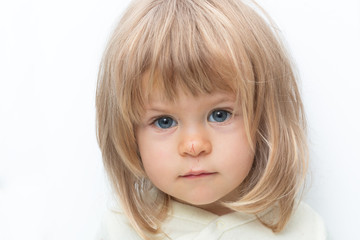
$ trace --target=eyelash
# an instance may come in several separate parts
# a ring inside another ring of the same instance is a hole
[[[152,122],[151,120],[151,125],[159,129],[168,129],[173,127],[177,125],[178,124],[176,120],[175,121],[173,117],[167,115],[156,117]],[[229,120],[233,115],[233,113],[227,110],[223,109],[216,109],[212,111],[207,118],[209,122],[223,123]],[[214,118],[214,114],[217,112],[221,112],[226,114],[225,119],[221,121],[216,121]],[[166,127],[161,127],[159,121],[162,120],[169,120],[170,118],[170,123],[167,124],[170,126]],[[212,120],[209,119],[213,118],[212,119]]]

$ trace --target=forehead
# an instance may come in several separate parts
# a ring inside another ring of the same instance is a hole
[[[146,71],[142,76],[141,91],[144,103],[159,101],[165,101],[173,103],[182,99],[191,98],[198,98],[208,96],[218,97],[221,95],[230,99],[235,98],[236,92],[234,82],[214,77],[210,77],[205,79],[192,77],[184,78],[177,76],[172,76],[164,75],[158,71],[154,71],[152,74],[150,71]]]
[[[179,88],[173,98],[169,99],[163,92],[156,90],[149,94],[146,102],[145,103],[145,108],[156,106],[167,105],[176,105],[189,106],[194,103],[201,102],[211,105],[226,102],[236,102],[236,97],[234,93],[224,91],[216,90],[210,93],[200,93],[195,95],[188,91],[185,91]]]

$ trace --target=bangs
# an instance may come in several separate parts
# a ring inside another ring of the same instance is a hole
[[[246,54],[236,55],[245,52],[240,36],[234,36],[237,32],[234,24],[228,19],[224,13],[215,8],[209,3],[202,3],[202,6],[197,5],[196,1],[162,1],[153,6],[145,4],[144,14],[136,22],[136,26],[129,26],[130,31],[124,43],[125,55],[121,57],[125,62],[120,60],[122,71],[120,76],[127,76],[121,80],[130,84],[119,84],[127,87],[128,92],[130,88],[132,99],[129,106],[137,106],[133,111],[137,109],[143,109],[143,102],[147,102],[150,94],[154,92],[162,94],[164,98],[173,101],[177,96],[179,89],[193,95],[204,94],[210,94],[215,91],[225,91],[234,94],[239,101],[241,89],[246,91],[245,80],[254,80],[245,73],[252,73],[250,62]],[[215,20],[209,17],[209,11],[218,16]],[[140,113],[134,113],[133,121],[139,119]],[[224,22],[219,22],[220,18]]]
[[[149,38],[146,51],[148,56],[148,61],[144,64],[146,70],[150,73],[147,83],[148,88],[147,92],[151,93],[152,88],[156,88],[165,94],[165,97],[172,99],[176,94],[179,89],[189,92],[194,95],[201,93],[211,93],[215,89],[227,91],[235,91],[234,81],[237,76],[236,70],[237,68],[230,56],[231,48],[225,45],[227,37],[220,35],[221,30],[215,27],[215,23],[207,18],[208,12],[201,14],[202,12],[194,1],[165,1],[161,4],[167,4],[166,9],[170,10],[167,12],[154,10],[153,15],[150,19],[154,22],[148,22],[149,26]],[[164,9],[163,5],[158,8]]]

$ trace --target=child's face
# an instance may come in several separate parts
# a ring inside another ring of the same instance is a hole
[[[235,190],[248,174],[253,162],[254,155],[250,148],[245,131],[242,114],[238,111],[233,113],[235,107],[234,96],[228,93],[218,92],[207,95],[200,95],[196,97],[180,92],[174,103],[162,99],[159,94],[153,93],[145,107],[145,111],[142,122],[137,126],[136,133],[139,149],[145,170],[149,178],[157,188],[179,200],[194,205],[216,204],[217,200],[231,200],[230,196],[234,197]]]

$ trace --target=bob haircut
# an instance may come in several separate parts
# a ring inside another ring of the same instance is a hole
[[[235,94],[243,115],[247,136],[254,153],[254,162],[249,174],[239,187],[241,198],[235,202],[222,203],[231,209],[257,215],[260,221],[275,232],[281,231],[289,220],[298,195],[302,190],[307,168],[308,156],[306,137],[306,125],[302,103],[298,89],[293,65],[271,20],[261,8],[253,2],[249,4],[239,0],[136,0],[127,8],[108,43],[99,70],[96,101],[97,117],[97,135],[106,171],[118,198],[134,229],[144,238],[161,232],[161,222],[165,219],[171,197],[157,189],[149,181],[143,168],[136,141],[135,132],[144,110],[144,105],[153,89],[159,90],[167,100],[175,100],[179,89],[195,94],[210,94],[217,90],[229,91]],[[261,213],[275,205],[278,209],[276,216],[267,221]]]

